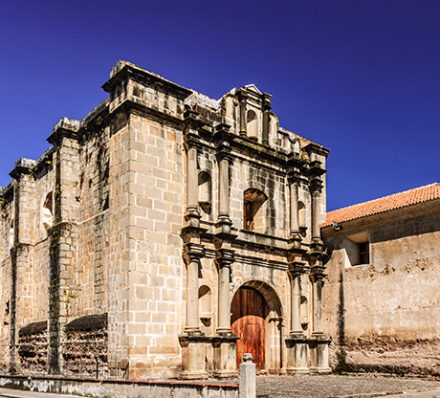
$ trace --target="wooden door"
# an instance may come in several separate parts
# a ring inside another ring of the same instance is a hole
[[[231,325],[232,332],[238,336],[237,347],[237,368],[242,361],[242,357],[244,353],[251,353],[253,356],[253,361],[258,369],[264,368],[265,350],[265,333],[264,329],[265,307],[265,301],[261,294],[252,288],[243,287],[238,290],[233,299],[232,304],[232,312]]]

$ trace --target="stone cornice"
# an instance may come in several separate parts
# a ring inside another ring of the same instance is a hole
[[[53,133],[46,139],[49,143],[58,145],[63,137],[66,137],[76,139],[80,138],[78,132],[80,128],[80,121],[72,119],[66,117],[62,117],[53,127]]]
[[[15,164],[14,169],[8,174],[14,179],[19,180],[22,174],[31,174],[32,172],[33,167],[35,167],[36,163],[36,161],[31,159],[21,158]]]
[[[323,146],[313,142],[311,142],[308,144],[303,148],[306,152],[311,153],[315,153],[319,155],[325,156],[327,158],[330,152],[331,151],[327,148]]]
[[[110,93],[115,87],[127,78],[132,79],[142,84],[148,85],[156,88],[160,88],[174,95],[179,98],[184,99],[193,93],[192,91],[181,86],[171,81],[166,79],[159,75],[148,71],[133,64],[126,62],[119,62],[112,70],[111,77],[102,87],[105,91]]]

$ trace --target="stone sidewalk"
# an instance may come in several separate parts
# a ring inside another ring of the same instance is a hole
[[[432,381],[420,379],[395,377],[389,377],[373,375],[357,375],[353,376],[337,375],[324,375],[320,376],[257,376],[257,394],[273,398],[362,398],[384,396],[402,397],[409,398],[415,397],[420,398],[440,398],[440,381]],[[425,391],[420,395],[410,395],[407,393]]]
[[[321,376],[257,376],[257,394],[271,398],[361,398],[378,397],[399,398],[440,398],[440,381],[432,381],[421,379],[394,377],[389,377],[374,375],[325,375]],[[25,392],[0,388],[0,398],[75,398],[74,396],[57,394]]]
[[[78,398],[78,396],[58,394],[44,393],[40,393],[25,391],[19,391],[11,389],[1,388],[0,389],[0,398]]]

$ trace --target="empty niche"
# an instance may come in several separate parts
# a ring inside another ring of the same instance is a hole
[[[301,325],[303,329],[303,330],[307,330],[309,321],[309,314],[308,301],[306,297],[305,296],[301,296]]]
[[[299,158],[301,154],[301,150],[300,143],[298,139],[295,139],[292,143],[292,150],[295,156]]]
[[[231,96],[226,96],[224,100],[225,116],[227,120],[230,124],[234,124],[235,123],[236,113],[236,104],[234,98]]]
[[[250,109],[247,113],[247,136],[252,139],[258,140],[258,118],[256,112]]]
[[[306,208],[303,202],[299,200],[298,205],[298,216],[299,226],[301,230],[305,231],[307,226],[306,223]]]
[[[200,318],[203,325],[207,328],[211,326],[212,316],[212,292],[210,288],[206,285],[202,285],[199,289],[199,304]]]
[[[275,113],[270,112],[269,117],[269,129],[268,133],[269,135],[268,139],[273,143],[276,139],[278,135],[279,127],[279,120]]]
[[[267,196],[261,191],[256,189],[250,188],[252,189],[247,189],[244,193],[244,212],[243,216],[244,222],[243,228],[248,231],[252,231],[262,233],[264,233],[265,229],[264,221],[265,217],[265,207],[264,205],[267,200]]]
[[[199,205],[203,212],[202,216],[207,214],[207,216],[211,215],[212,207],[212,191],[211,176],[209,172],[205,171],[201,171],[198,176],[198,185],[199,193],[198,191],[199,197],[198,195],[199,201]]]
[[[41,223],[44,228],[45,231],[47,232],[52,228],[53,224],[53,193],[51,192],[46,195],[41,211]]]

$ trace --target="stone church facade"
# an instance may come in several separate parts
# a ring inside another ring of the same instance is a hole
[[[322,328],[321,301],[326,251],[319,232],[326,213],[325,178],[327,149],[281,127],[276,115],[271,111],[271,96],[252,85],[232,90],[217,101],[127,62],[118,62],[103,87],[110,96],[81,121],[61,118],[48,139],[51,147],[39,160],[19,159],[11,173],[12,182],[1,190],[0,245],[0,368],[4,372],[64,374],[120,378],[175,377],[192,378],[233,376],[244,352],[251,352],[260,371],[291,374],[328,372],[328,339]]]

